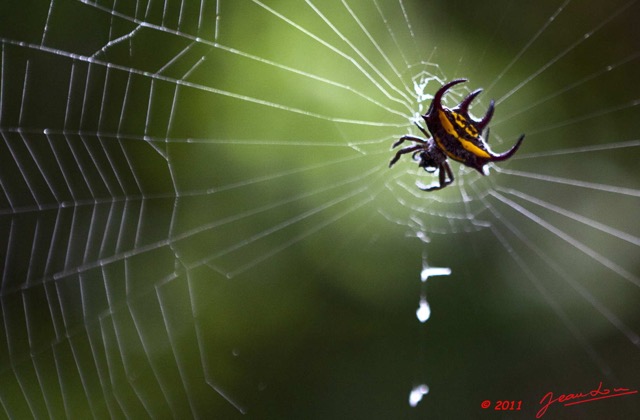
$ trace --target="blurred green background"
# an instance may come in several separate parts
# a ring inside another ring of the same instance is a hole
[[[533,418],[545,393],[587,392],[598,386],[640,388],[639,313],[638,209],[639,55],[636,2],[400,1],[325,1],[83,2],[56,0],[49,2],[4,2],[0,8],[0,35],[2,42],[0,188],[2,343],[0,350],[0,401],[6,417],[130,418],[320,418]],[[445,80],[462,77],[470,80],[446,99],[450,107],[468,91],[485,88],[471,112],[482,116],[492,97],[498,102],[491,130],[491,148],[501,153],[523,132],[527,138],[518,155],[484,177],[453,164],[457,184],[437,193],[422,193],[413,184],[432,180],[408,159],[387,170],[391,143],[407,132],[417,133],[412,121],[429,103],[417,101],[413,83],[421,76],[430,78],[423,93],[432,95]],[[637,395],[570,407],[554,407],[553,417],[628,418],[639,406]],[[423,325],[416,318],[424,265],[452,268],[451,276],[429,278],[426,289],[433,316]],[[425,382],[431,391],[416,408],[408,406],[409,391]],[[495,413],[497,400],[522,401],[522,412]]]

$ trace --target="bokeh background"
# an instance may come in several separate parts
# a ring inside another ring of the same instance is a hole
[[[12,418],[534,418],[543,394],[587,392],[599,386],[640,389],[639,197],[640,59],[637,1],[561,1],[517,2],[344,0],[340,1],[9,1],[0,4],[1,75],[0,80],[0,305],[0,415]],[[418,132],[412,123],[442,82],[462,77],[470,80],[447,96],[449,107],[469,91],[484,88],[471,112],[482,116],[491,98],[497,100],[489,144],[498,152],[508,149],[522,132],[527,138],[518,155],[483,177],[453,162],[456,183],[442,191],[424,194],[414,186],[435,179],[406,158],[389,170],[390,146],[401,134]],[[630,418],[640,406],[638,395],[550,409],[549,418]],[[426,294],[432,317],[424,324],[415,317],[419,299]],[[410,390],[423,383],[430,391],[416,407],[409,406]],[[498,400],[522,401],[521,411],[495,412]],[[420,279],[427,267],[448,267],[452,275]]]

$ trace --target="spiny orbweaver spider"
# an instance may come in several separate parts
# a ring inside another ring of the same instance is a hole
[[[436,93],[426,114],[422,115],[427,127],[428,131],[418,124],[414,123],[426,137],[425,139],[410,135],[403,136],[392,145],[393,149],[407,140],[418,144],[400,149],[390,162],[389,167],[393,166],[404,154],[413,153],[414,160],[419,161],[419,167],[424,168],[426,172],[433,173],[438,169],[439,175],[439,185],[428,187],[417,184],[419,188],[425,191],[432,191],[441,189],[451,184],[455,180],[452,171],[447,161],[450,158],[478,171],[483,175],[488,175],[485,165],[491,162],[503,161],[514,155],[520,146],[524,138],[524,133],[520,136],[515,145],[509,150],[501,154],[494,154],[488,149],[489,128],[486,129],[486,139],[481,136],[493,116],[494,108],[494,103],[492,99],[484,117],[479,121],[472,118],[468,112],[469,106],[475,97],[481,93],[482,89],[477,89],[464,98],[461,103],[452,109],[444,107],[441,102],[443,96],[450,87],[468,80],[456,79],[442,86]]]

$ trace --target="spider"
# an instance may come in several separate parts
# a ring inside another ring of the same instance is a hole
[[[413,159],[419,162],[419,167],[424,168],[426,172],[433,173],[438,170],[439,184],[431,187],[423,186],[418,182],[417,186],[424,191],[430,191],[439,190],[451,184],[454,180],[453,173],[447,161],[450,158],[476,170],[483,175],[488,175],[485,165],[491,162],[503,161],[514,155],[520,146],[524,138],[524,133],[520,136],[515,145],[509,150],[501,154],[495,154],[488,149],[489,128],[486,129],[486,139],[481,136],[493,116],[494,108],[494,103],[492,99],[484,117],[479,121],[472,118],[468,112],[469,106],[475,97],[481,93],[482,89],[478,89],[468,95],[454,109],[445,108],[440,101],[448,89],[457,84],[466,82],[466,79],[457,79],[445,84],[437,91],[426,114],[422,115],[427,127],[428,132],[420,124],[414,123],[427,138],[422,138],[410,135],[403,136],[393,144],[392,149],[408,140],[417,144],[403,148],[397,152],[390,162],[389,167],[393,166],[404,154],[413,153]]]

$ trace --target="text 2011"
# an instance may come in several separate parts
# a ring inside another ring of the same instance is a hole
[[[504,400],[506,401],[497,400],[493,410],[512,411],[516,411],[521,410],[522,402],[523,401],[510,401]]]

